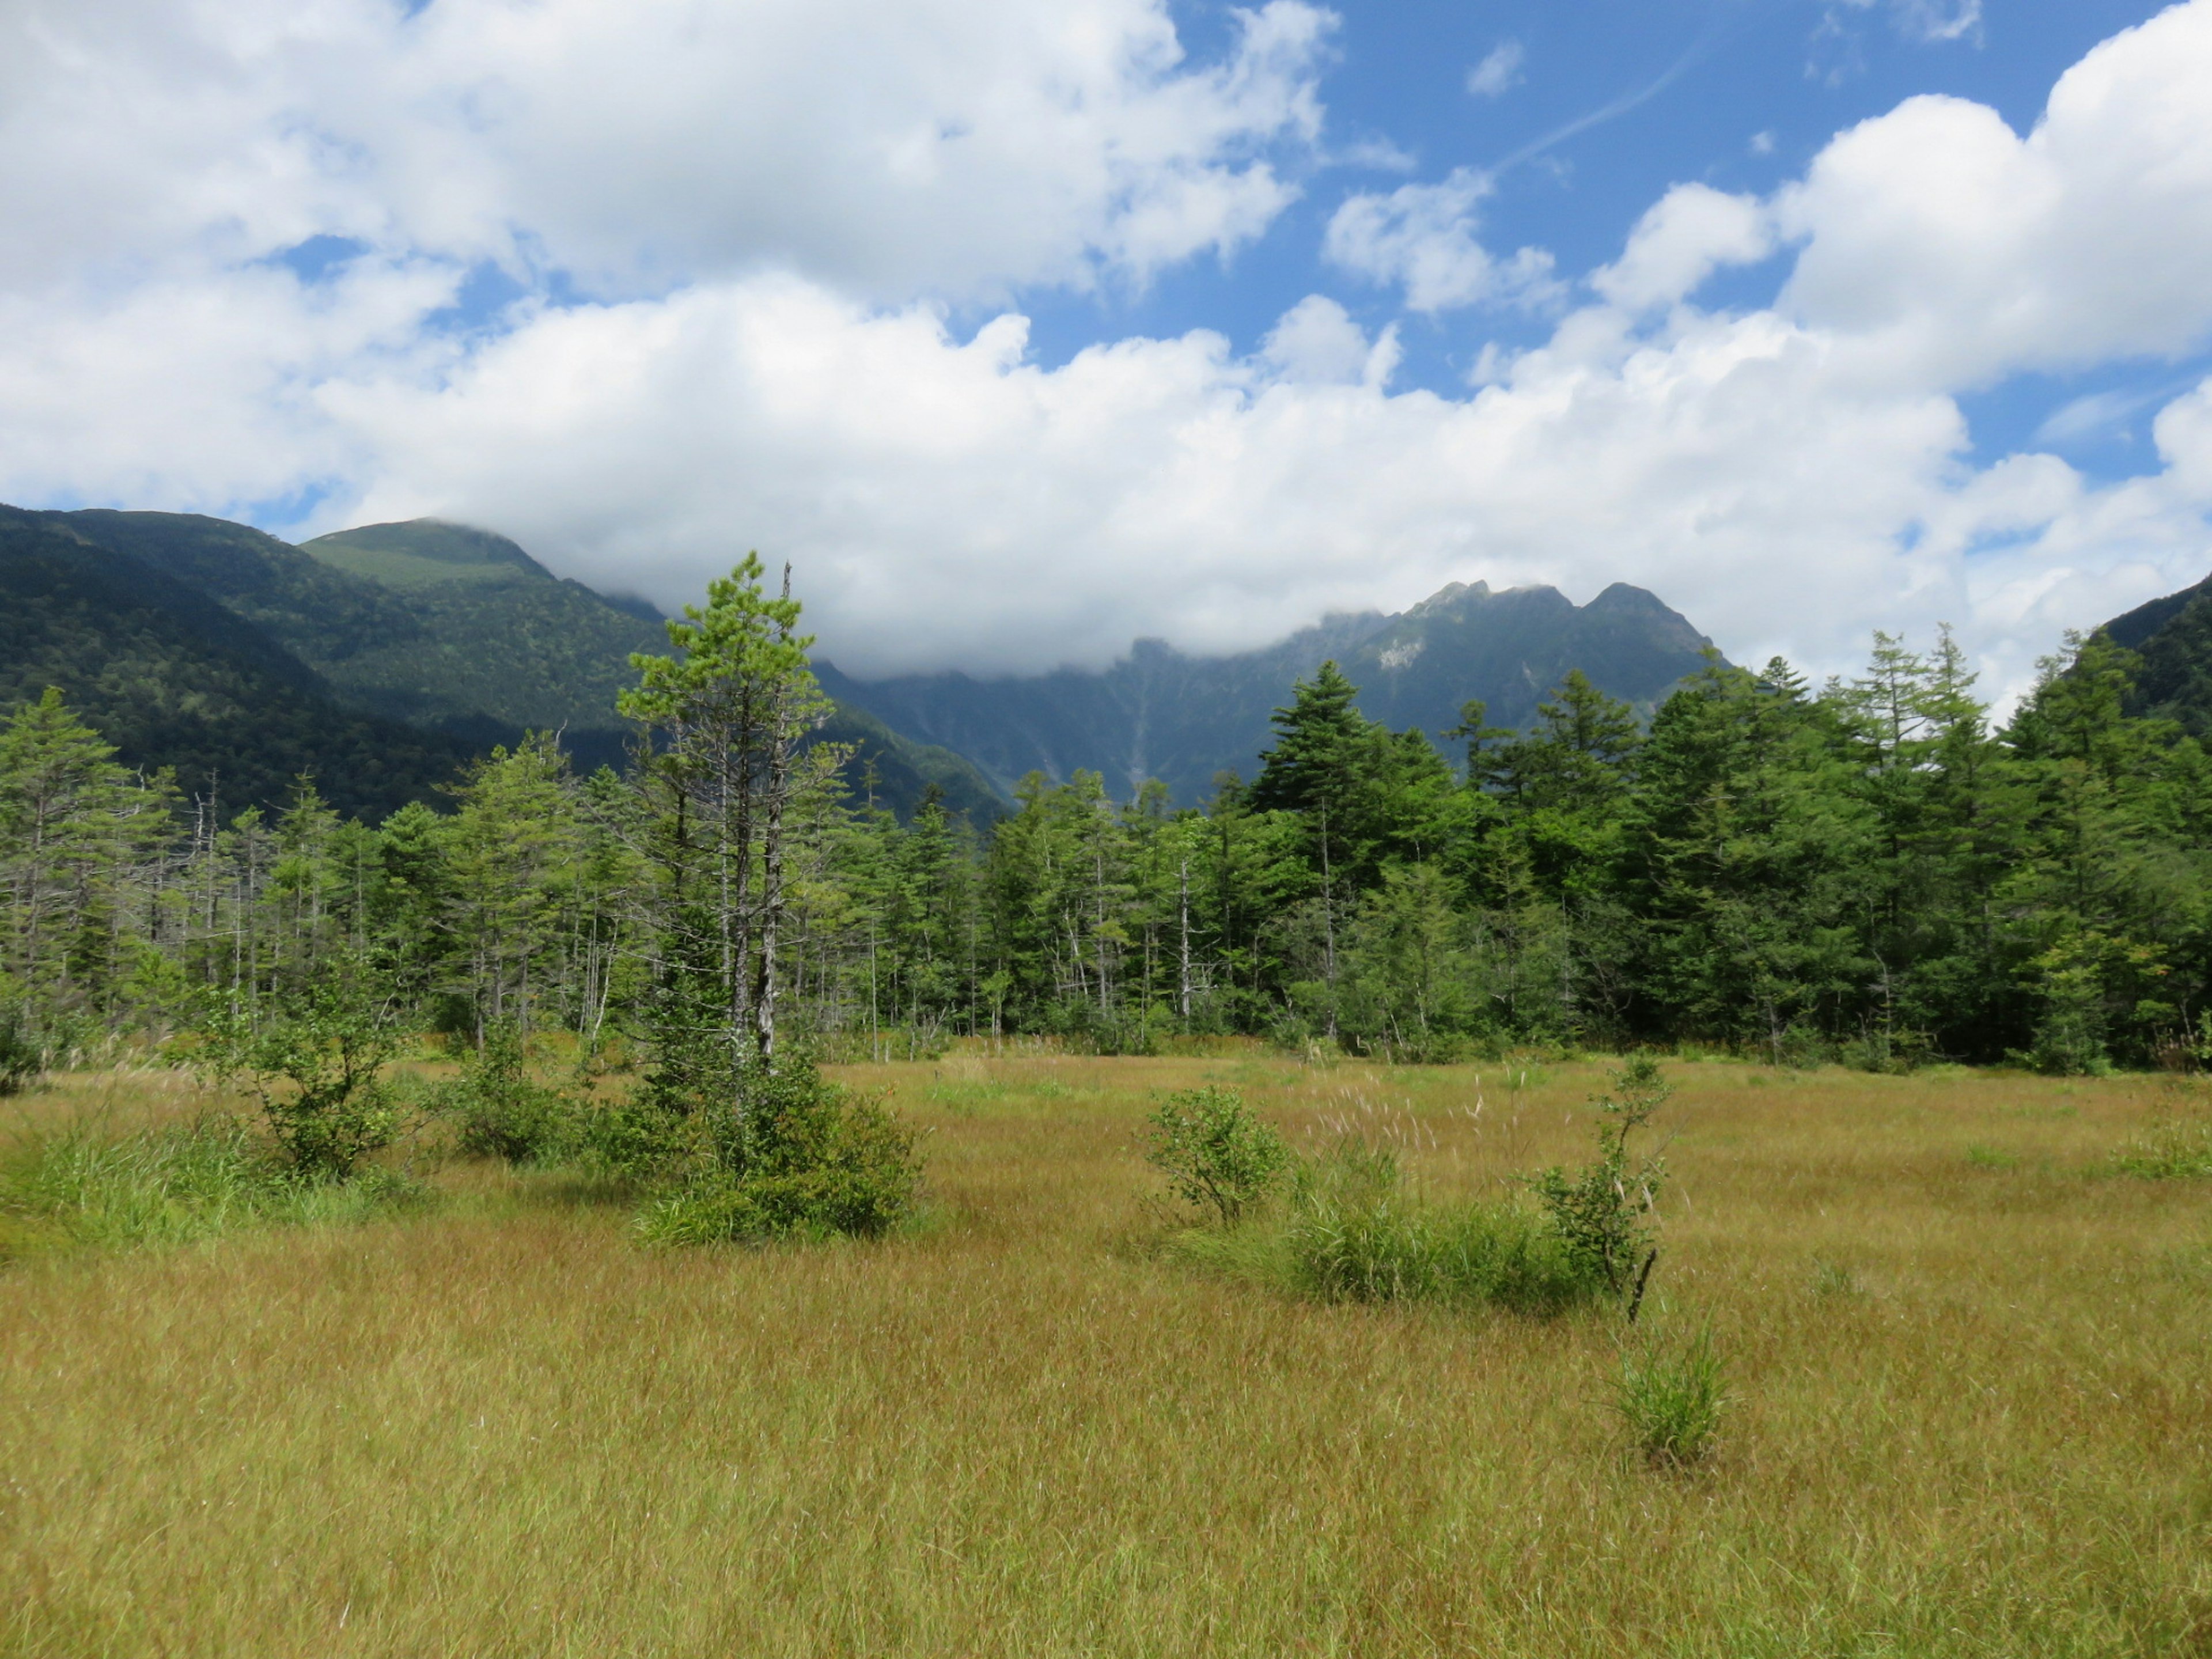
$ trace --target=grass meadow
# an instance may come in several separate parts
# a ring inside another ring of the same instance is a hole
[[[1780,1072],[1726,1062],[1672,1062],[1663,1255],[1635,1339],[1597,1312],[1558,1317],[1297,1302],[1198,1267],[1159,1245],[1169,1218],[1137,1137],[1159,1093],[1208,1081],[1233,1085],[1302,1147],[1357,1129],[1395,1146],[1416,1182],[1434,1195],[1496,1194],[1519,1172],[1588,1157],[1600,1066],[1322,1067],[1257,1054],[1217,1059],[982,1058],[840,1069],[929,1127],[925,1221],[888,1241],[809,1248],[648,1249],[634,1241],[630,1206],[562,1175],[447,1163],[421,1201],[130,1249],[25,1249],[0,1271],[0,1653],[9,1655],[985,1655],[1968,1656],[2212,1654],[2212,1181],[2130,1176],[2115,1158],[2189,1103],[2159,1079]],[[1731,1397],[1716,1453],[1687,1470],[1636,1457],[1608,1401],[1625,1356],[1703,1334],[1725,1367]],[[170,1073],[79,1074],[0,1107],[17,1131],[86,1122],[106,1133],[203,1109]]]

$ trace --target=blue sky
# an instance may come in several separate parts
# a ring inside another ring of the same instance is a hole
[[[1953,624],[2001,695],[2017,692],[2063,634],[2203,576],[2212,556],[2212,0],[1559,0],[1553,4],[1170,0],[21,0],[1,7],[0,499],[215,511],[292,535],[429,513],[506,531],[564,574],[677,605],[750,546],[791,560],[830,653],[854,672],[1100,664],[1145,635],[1209,652],[1258,645],[1334,609],[1404,606],[1452,580],[1554,584],[1578,601],[1620,580],[1656,590],[1743,660],[1781,651],[1814,673],[1850,671],[1878,628],[1923,641]]]
[[[1196,260],[1141,289],[1025,295],[1036,357],[1055,362],[1104,337],[1214,327],[1249,349],[1304,294],[1328,292],[1373,329],[1397,315],[1393,295],[1332,269],[1321,253],[1328,218],[1346,195],[1474,167],[1498,177],[1481,217],[1489,240],[1551,251],[1564,273],[1583,273],[1615,258],[1633,222],[1674,183],[1697,179],[1729,192],[1768,192],[1798,174],[1837,132],[1923,94],[1956,95],[1990,106],[2020,132],[2033,128],[2057,77],[2099,42],[2162,9],[2142,0],[1992,0],[1988,9],[1940,0],[1928,10],[1798,0],[1554,0],[1548,4],[1346,0],[1323,84],[1340,161],[1316,167],[1304,198],[1276,221],[1262,241],[1226,260]],[[2094,396],[2107,399],[2042,439],[2096,477],[2128,476],[2156,466],[2144,432],[2148,414],[2202,376],[2204,356],[2114,363],[2062,376],[2022,374],[1966,398],[1978,452],[1998,456],[2028,444],[2053,414]],[[1486,341],[1534,344],[1547,332],[1547,318],[1492,308],[1407,327],[1399,383],[1457,393]],[[1757,306],[1771,301],[1788,269],[1780,255],[1709,291],[1707,300]],[[1232,19],[1228,6],[1182,5],[1175,15],[1194,52],[1219,51]],[[1470,92],[1469,79],[1493,58],[1505,70],[1496,91]],[[1400,152],[1403,167],[1361,165],[1363,143]]]

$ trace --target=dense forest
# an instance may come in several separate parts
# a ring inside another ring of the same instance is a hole
[[[56,692],[19,705],[0,730],[0,880],[9,1029],[44,1054],[254,1012],[338,977],[398,1019],[477,1036],[503,1023],[576,1031],[591,1054],[670,1044],[684,1030],[758,1020],[828,1054],[927,1052],[952,1037],[1042,1034],[1106,1051],[1144,1051],[1193,1034],[1239,1032],[1415,1061],[1535,1047],[1711,1046],[1794,1064],[2016,1060],[2057,1073],[2179,1060],[2204,1041],[2212,951],[2212,799],[2204,750],[2178,722],[2132,713],[2139,659],[2101,634],[2071,639],[2010,720],[1997,726],[1948,636],[1924,655],[1881,635],[1864,673],[1813,690],[1779,659],[1754,673],[1711,658],[1645,721],[1571,672],[1522,732],[1492,728],[1478,702],[1439,741],[1370,721],[1333,662],[1289,690],[1255,777],[1222,774],[1202,808],[1174,809],[1158,784],[1116,800],[1095,774],[1025,781],[1014,813],[981,827],[931,798],[903,821],[852,781],[836,744],[802,741],[827,716],[795,635],[750,563],[672,633],[687,657],[638,659],[644,683],[624,701],[641,734],[629,767],[578,776],[550,737],[534,737],[465,767],[442,809],[410,803],[371,823],[341,816],[306,776],[281,811],[228,814],[161,773],[128,769]],[[773,617],[779,720],[770,772],[750,773],[743,690],[678,690],[729,610]]]

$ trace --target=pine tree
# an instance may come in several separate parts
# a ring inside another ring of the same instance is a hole
[[[685,1090],[726,1096],[731,1111],[743,1115],[739,1082],[750,1068],[775,1071],[781,922],[786,905],[785,820],[798,792],[799,740],[821,724],[830,708],[806,664],[811,638],[795,632],[801,607],[788,596],[788,568],[781,598],[763,592],[761,560],[750,553],[725,578],[710,584],[708,604],[667,624],[678,657],[635,656],[641,684],[621,697],[621,710],[650,732],[653,743],[640,757],[641,782],[649,833],[644,849],[658,872],[666,1064],[695,1073],[718,1046],[718,1063],[683,1082]]]

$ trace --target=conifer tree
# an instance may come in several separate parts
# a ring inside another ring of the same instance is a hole
[[[708,603],[667,623],[678,657],[635,656],[641,684],[621,697],[620,708],[650,735],[639,765],[648,835],[644,850],[656,869],[663,962],[663,1048],[687,1091],[721,1097],[741,1115],[740,1082],[750,1068],[775,1071],[781,930],[785,908],[785,822],[797,793],[799,743],[824,720],[829,708],[806,663],[811,638],[795,632],[801,606],[789,596],[788,568],[780,597],[763,592],[759,556],[749,553],[728,576],[710,584]]]

